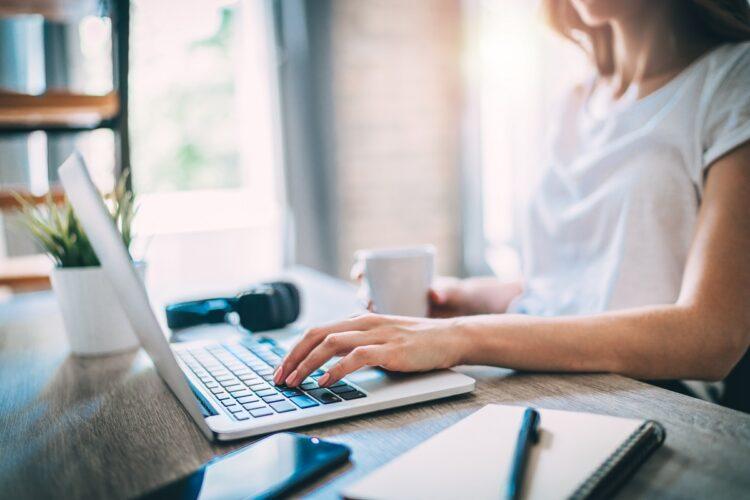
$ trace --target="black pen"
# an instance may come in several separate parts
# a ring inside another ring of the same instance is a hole
[[[530,450],[533,443],[537,442],[538,438],[538,428],[540,417],[539,412],[532,408],[526,408],[523,417],[521,428],[518,435],[509,477],[506,496],[507,499],[515,499],[520,498],[523,482],[525,468]]]

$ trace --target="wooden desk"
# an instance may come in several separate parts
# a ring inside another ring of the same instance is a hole
[[[229,445],[207,443],[155,372],[150,360],[141,352],[94,360],[70,357],[53,296],[41,292],[0,305],[0,490],[4,498],[129,498],[182,476],[213,456],[247,444],[248,440]],[[305,428],[301,431],[345,443],[353,449],[352,463],[322,478],[302,492],[317,498],[333,498],[346,485],[488,403],[531,404],[542,407],[657,419],[667,428],[667,440],[622,491],[621,497],[684,498],[748,498],[750,494],[750,416],[624,378],[610,375],[557,375],[517,374],[498,368],[468,367],[460,370],[478,379],[474,394]],[[306,270],[292,273],[303,286],[306,295],[304,322],[315,322],[347,314],[356,307],[351,288]]]

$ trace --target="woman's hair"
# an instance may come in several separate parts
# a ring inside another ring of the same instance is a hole
[[[569,0],[542,0],[542,13],[547,23],[557,32],[580,46],[590,54],[600,75],[610,75],[614,70],[614,61],[611,28],[607,25],[596,27],[589,26],[584,23]],[[686,8],[694,10],[694,17],[707,34],[721,42],[734,42],[750,40],[750,3],[746,0],[684,0]]]

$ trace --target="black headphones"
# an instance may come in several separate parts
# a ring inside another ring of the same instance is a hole
[[[295,321],[300,315],[300,292],[294,284],[287,282],[271,282],[256,285],[232,298],[213,298],[170,304],[165,307],[168,328],[175,330],[205,324],[227,323],[229,314],[236,314],[242,327],[252,332],[266,331],[283,327]]]

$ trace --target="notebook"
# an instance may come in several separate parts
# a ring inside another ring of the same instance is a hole
[[[495,499],[503,497],[524,409],[516,406],[488,405],[395,459],[343,492],[345,498],[360,499]],[[529,455],[522,494],[527,499],[581,498],[608,498],[665,439],[665,430],[657,422],[554,410],[540,409],[539,440]]]

